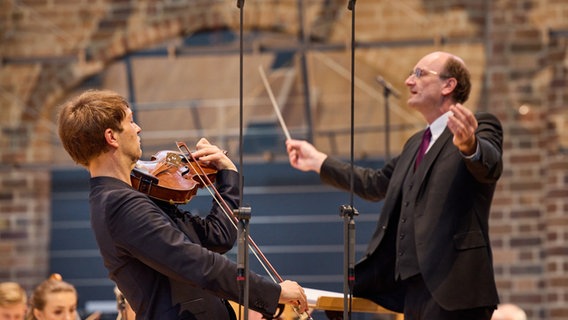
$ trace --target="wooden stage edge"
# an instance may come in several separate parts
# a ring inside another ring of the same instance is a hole
[[[343,312],[344,308],[344,294],[336,292],[314,289],[308,288],[304,288],[308,299],[309,308],[316,310],[338,311]],[[386,309],[370,300],[364,298],[354,297],[351,300],[351,312],[357,313],[392,314],[396,320],[403,320],[403,315]]]
[[[352,301],[351,310],[352,312],[363,313],[386,314],[393,314],[396,320],[403,320],[404,318],[402,314],[394,312],[384,308],[377,304],[372,301],[363,298],[353,297],[351,303]],[[328,296],[320,296],[317,300],[316,304],[310,307],[317,310],[342,311],[344,310],[344,297]]]
[[[309,308],[312,310],[327,311],[343,311],[344,303],[344,298],[343,293],[334,292],[308,288],[304,288],[307,296]],[[352,300],[351,311],[355,313],[391,314],[395,320],[403,320],[404,318],[403,314],[397,313],[384,308],[370,300],[353,296]],[[284,320],[295,320],[299,318],[295,313],[291,305],[286,305],[283,313],[279,319]],[[261,318],[260,314],[253,311],[249,312],[249,320],[256,320]],[[231,304],[238,316],[238,304],[231,302]]]

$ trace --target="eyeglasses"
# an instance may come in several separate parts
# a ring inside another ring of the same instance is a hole
[[[428,75],[426,74],[438,75],[438,72],[432,70],[428,70],[419,68],[415,68],[417,69],[411,71],[409,74],[409,76],[410,76],[414,75],[417,79],[421,78],[423,76]],[[441,75],[440,77],[442,77]]]

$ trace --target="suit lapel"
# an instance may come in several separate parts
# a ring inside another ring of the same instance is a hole
[[[379,221],[379,225],[388,225],[391,217],[398,218],[397,206],[402,196],[403,184],[408,174],[413,174],[415,160],[424,130],[422,130],[411,137],[406,144],[397,160],[396,167],[389,183],[389,189],[392,192],[388,192],[384,200],[384,205],[382,212],[387,214],[381,214]],[[367,249],[368,254],[372,253],[376,249],[382,238],[382,229],[378,228],[372,238]],[[426,157],[432,151],[438,149],[437,153],[441,151],[441,146],[437,146],[436,149],[430,149],[423,160],[423,164],[415,174],[423,174],[420,169],[424,170]],[[438,143],[438,140],[444,138],[444,133],[431,148],[444,143]],[[397,190],[394,192],[391,190]]]
[[[428,171],[430,167],[435,161],[434,161],[440,154],[448,142],[453,136],[449,129],[446,127],[440,136],[435,142],[425,155],[422,161],[424,162],[423,168],[426,171]]]
[[[415,134],[409,141],[407,145],[403,150],[399,158],[395,172],[392,178],[391,184],[393,183],[397,186],[401,186],[405,178],[408,173],[412,174],[417,153],[421,142],[421,138],[424,131],[419,131],[421,132]],[[394,189],[398,190],[401,188],[396,188]]]
[[[386,206],[390,205],[393,206],[397,203],[396,199],[402,195],[402,186],[408,174],[413,174],[415,158],[420,144],[423,131],[420,131],[410,138],[404,149],[402,151],[390,182],[389,190],[397,190],[396,194],[388,193],[385,202]],[[394,210],[394,207],[387,207],[386,210],[390,209]]]

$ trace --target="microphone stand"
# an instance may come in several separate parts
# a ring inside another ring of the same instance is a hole
[[[241,302],[244,310],[242,316],[239,307],[239,319],[243,316],[244,320],[248,320],[249,308],[249,277],[248,244],[249,234],[248,227],[251,216],[251,207],[242,207],[243,199],[243,190],[244,186],[243,171],[243,81],[243,31],[244,9],[244,0],[237,0],[237,6],[240,12],[240,44],[239,67],[239,111],[240,117],[239,130],[239,183],[240,197],[239,202],[241,206],[233,211],[238,220],[238,242],[237,265],[237,282],[241,284]]]
[[[241,207],[239,209],[235,209],[233,212],[236,216],[238,220],[238,243],[237,266],[237,280],[241,286],[241,296],[244,309],[244,319],[248,320],[249,292],[249,279],[248,275],[249,271],[248,248],[247,240],[249,235],[248,226],[251,215],[251,207]],[[239,319],[241,316],[240,311],[239,313]]]
[[[354,77],[355,67],[354,55],[355,45],[355,0],[350,0],[348,4],[348,9],[352,11],[351,38],[351,128],[350,137],[351,141],[350,160],[351,165],[350,180],[350,205],[344,205],[340,207],[340,216],[342,216],[344,221],[344,283],[343,287],[344,295],[343,319],[351,319],[352,307],[352,293],[355,280],[354,266],[355,254],[355,225],[354,216],[358,214],[357,210],[353,207],[354,187],[354,98],[354,85],[355,81]]]
[[[386,86],[384,86],[383,95],[384,95],[385,107],[385,160],[388,161],[390,160],[390,115],[389,96],[391,92]]]
[[[352,303],[352,294],[355,277],[354,271],[355,259],[355,225],[354,216],[358,215],[358,211],[351,205],[342,205],[340,208],[340,216],[342,216],[344,221],[344,284],[343,288],[344,294],[344,308],[343,319],[351,319]]]
[[[389,83],[380,75],[376,77],[376,81],[383,87],[383,93],[385,104],[385,160],[388,161],[390,160],[390,115],[389,98],[390,94],[396,98],[400,98],[400,93]]]
[[[249,275],[248,255],[247,251],[248,245],[247,241],[249,238],[247,229],[251,211],[250,207],[241,207],[233,211],[235,212],[239,221],[238,231],[239,229],[239,248],[238,255],[244,261],[240,262],[238,257],[237,280],[242,281],[242,275],[244,275],[244,295],[243,299],[244,311],[244,319],[248,320],[249,300]],[[240,161],[239,177],[240,189],[240,203],[243,203],[243,159],[243,31],[244,9],[244,0],[237,0],[237,6],[240,10],[240,78],[239,93],[240,115],[239,151]],[[307,312],[303,312],[307,315],[307,320],[314,320]],[[270,88],[268,85],[267,88],[274,104]],[[290,138],[287,129],[284,129],[289,140]],[[280,121],[284,128],[284,123],[280,116],[279,117]],[[241,271],[239,267],[241,264],[245,269]],[[282,281],[281,277],[275,272],[275,275]],[[261,75],[264,75],[262,68],[260,67]],[[296,311],[297,315],[301,317],[300,313]],[[241,315],[239,310],[239,320]],[[264,76],[262,80],[266,80]],[[279,109],[275,106],[277,110]]]

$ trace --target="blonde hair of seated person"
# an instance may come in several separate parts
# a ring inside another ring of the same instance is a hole
[[[16,282],[2,282],[0,285],[0,320],[24,320],[27,308],[27,295],[24,289]]]
[[[491,320],[527,320],[527,316],[525,312],[518,306],[510,303],[505,303],[507,304],[502,304],[498,306],[498,307],[494,312]]]
[[[58,274],[52,274],[49,278],[40,283],[34,290],[30,298],[30,304],[26,320],[73,320],[77,319],[77,292],[74,286],[62,280],[62,277]]]

